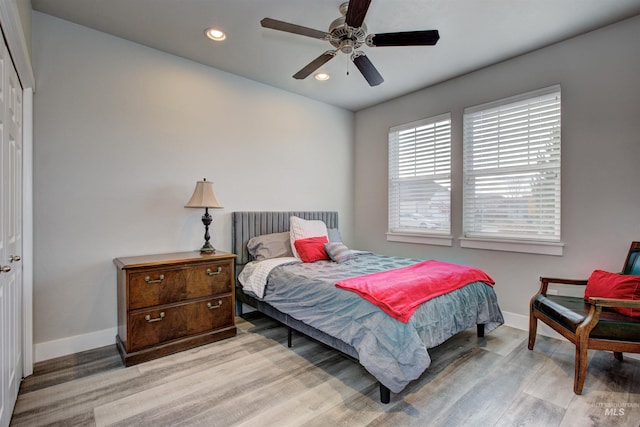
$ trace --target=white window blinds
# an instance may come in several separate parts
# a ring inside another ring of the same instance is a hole
[[[553,242],[560,242],[560,196],[561,94],[559,85],[503,100],[464,109],[463,162],[464,175],[463,194],[463,227],[465,237],[491,238]]]
[[[391,128],[389,134],[389,232],[400,232],[450,234],[450,193],[451,171],[451,117],[449,113],[415,122]]]

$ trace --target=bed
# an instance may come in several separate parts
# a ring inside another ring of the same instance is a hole
[[[323,224],[328,231],[327,241],[339,242],[338,212],[329,211],[284,211],[280,212],[232,212],[232,249],[236,256],[236,313],[242,315],[244,303],[287,326],[289,331],[288,342],[291,347],[291,330],[295,330],[337,350],[356,360],[377,379],[380,385],[380,401],[389,403],[391,392],[400,393],[409,382],[419,377],[430,364],[428,349],[437,346],[459,332],[476,325],[479,337],[504,323],[493,287],[478,280],[419,304],[412,315],[403,321],[391,317],[387,311],[368,301],[357,293],[337,288],[336,283],[370,273],[410,268],[421,260],[392,257],[361,251],[348,251],[349,257],[339,262],[330,259],[313,262],[301,262],[295,258],[258,256],[259,261],[254,260],[247,247],[249,242],[255,254],[255,240],[282,238],[290,229],[290,219]]]

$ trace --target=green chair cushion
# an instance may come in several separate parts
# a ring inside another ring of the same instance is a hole
[[[543,313],[570,331],[574,333],[579,325],[584,321],[590,310],[590,304],[586,303],[583,298],[578,297],[547,295],[537,295],[533,303],[533,308]],[[640,318],[627,316],[605,307],[602,311],[599,322],[590,334],[590,338],[598,338],[636,342],[640,342]]]

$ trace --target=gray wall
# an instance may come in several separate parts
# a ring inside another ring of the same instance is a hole
[[[635,18],[353,114],[35,12],[32,24],[33,59],[36,77],[34,145],[35,214],[34,340],[37,346],[76,338],[90,340],[104,330],[112,343],[116,320],[114,257],[195,249],[202,245],[201,211],[183,208],[198,178],[213,180],[225,210],[214,211],[213,244],[220,249],[230,249],[230,211],[237,210],[339,209],[343,235],[350,246],[396,255],[440,259],[476,265],[488,271],[497,281],[496,287],[503,310],[524,316],[540,275],[587,277],[594,268],[619,270],[631,239],[640,240],[640,168],[636,167],[640,156],[640,56],[634,41],[640,37],[640,18]],[[459,248],[457,238],[451,248],[385,242],[387,214],[387,137],[388,127],[449,111],[453,113],[453,236],[461,235],[461,156],[462,108],[559,83],[563,94],[563,162],[562,193],[564,257],[557,257]]]
[[[34,202],[35,206],[34,339],[38,358],[38,345],[77,336],[90,340],[95,331],[106,331],[107,344],[114,342],[116,322],[116,271],[112,261],[114,257],[200,249],[203,242],[202,210],[184,208],[197,181],[205,177],[215,184],[216,193],[225,210],[213,210],[212,244],[222,250],[231,250],[230,212],[236,210],[339,210],[344,238],[351,241],[353,233],[353,113],[323,104],[36,12],[33,16],[33,58],[37,87],[34,116]]]
[[[528,301],[537,289],[539,275],[587,278],[593,269],[620,270],[631,240],[640,240],[640,61],[640,51],[636,42],[640,39],[640,16],[632,19],[460,77],[356,113],[355,240],[357,246],[384,253],[428,259],[433,258],[475,265],[486,270],[497,282],[496,288],[503,311],[528,316]],[[559,257],[461,248],[456,238],[452,248],[387,242],[385,236],[387,228],[387,136],[389,127],[450,111],[452,115],[453,171],[452,196],[452,235],[461,237],[462,179],[462,114],[463,108],[548,86],[560,83],[562,91],[562,240],[565,244],[564,256]]]
[[[24,33],[25,41],[29,56],[31,59],[31,19],[32,9],[30,0],[15,0],[20,20]]]

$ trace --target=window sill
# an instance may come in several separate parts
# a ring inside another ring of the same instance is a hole
[[[448,235],[438,235],[419,233],[409,233],[389,232],[385,235],[387,236],[387,241],[394,242],[412,243],[429,245],[446,246],[452,247],[453,243],[453,237]]]
[[[470,238],[460,237],[460,246],[463,248],[484,249],[502,251],[526,253],[547,255],[562,256],[564,245],[563,243],[542,242],[528,241],[506,240],[501,240],[474,238]]]

